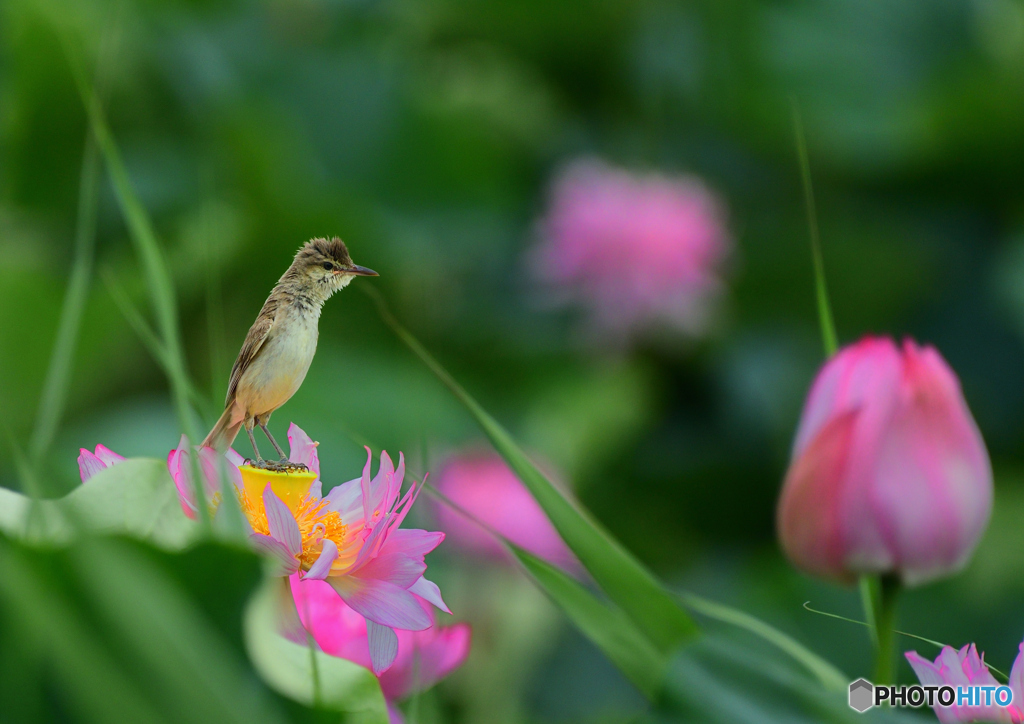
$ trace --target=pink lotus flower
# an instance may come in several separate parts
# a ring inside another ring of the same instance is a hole
[[[491,452],[465,453],[452,458],[443,464],[437,478],[437,489],[460,507],[516,545],[541,558],[566,570],[579,570],[578,561],[559,536],[537,502],[500,456]],[[454,543],[467,551],[493,558],[507,559],[508,553],[498,540],[482,526],[446,505],[437,505],[436,512],[440,527],[450,534]]]
[[[99,443],[95,448],[95,452],[82,448],[78,460],[81,480],[84,484],[99,471],[123,461],[125,458]]]
[[[198,510],[193,480],[190,448],[186,436],[182,435],[177,448],[168,454],[167,466],[175,484],[183,511],[189,518],[196,519]],[[219,476],[217,454],[211,447],[198,448],[201,471],[203,475],[204,492],[213,509],[217,507],[220,491],[218,484]],[[231,448],[224,455],[226,463],[220,468],[237,490],[242,487],[242,475],[239,468],[244,464],[244,458]]]
[[[280,576],[298,575],[304,580],[325,580],[348,605],[366,619],[373,671],[380,674],[392,664],[399,648],[395,629],[421,631],[433,625],[420,603],[420,598],[447,611],[437,586],[422,576],[427,568],[423,558],[443,540],[444,533],[399,528],[423,485],[414,485],[400,498],[404,474],[404,456],[396,469],[386,452],[381,452],[379,473],[371,479],[371,450],[361,477],[334,488],[326,497],[322,495],[316,444],[294,424],[289,427],[290,461],[306,463],[310,472],[273,472],[240,465],[241,457],[229,450],[224,465],[251,528],[250,541],[255,548],[278,562]],[[169,456],[168,465],[186,514],[194,516],[197,510],[185,439]],[[217,455],[211,448],[199,450],[205,493],[211,506],[217,506]]]
[[[537,250],[533,262],[537,275],[560,293],[564,300],[579,303],[590,309],[596,328],[618,334],[657,324],[667,325],[689,334],[701,334],[707,325],[713,301],[723,288],[718,269],[731,251],[731,241],[724,226],[722,205],[696,177],[670,177],[657,174],[635,175],[591,159],[571,163],[555,180],[548,217],[541,223],[544,242]]]
[[[401,718],[394,704],[410,695],[427,690],[462,664],[469,652],[471,633],[467,624],[442,627],[437,625],[431,606],[420,598],[420,604],[432,625],[423,631],[398,631],[398,652],[393,665],[379,676],[381,687],[388,702],[393,722],[400,722]],[[345,604],[327,583],[291,576],[290,583],[297,610],[303,625],[325,653],[352,661],[368,668],[372,666],[372,657],[366,622],[362,616]]]
[[[992,472],[984,443],[962,395],[957,378],[936,350],[907,341],[899,348],[887,338],[868,338],[839,352],[820,372],[806,402],[779,504],[777,519],[782,548],[798,567],[815,574],[847,581],[859,573],[897,572],[908,585],[955,573],[967,562],[987,524],[992,504]]]
[[[957,651],[950,647],[944,647],[934,663],[923,658],[914,651],[904,654],[922,685],[933,686],[1000,686],[998,682],[992,675],[973,643]],[[1020,645],[1018,655],[1011,670],[1008,684],[1013,693],[1012,703],[1007,707],[996,706],[958,706],[955,701],[951,707],[933,706],[934,710],[941,724],[951,724],[973,722],[1003,722],[1018,724],[1024,721],[1024,644]]]

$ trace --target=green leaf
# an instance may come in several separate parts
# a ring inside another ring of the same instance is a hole
[[[697,633],[696,625],[675,599],[649,571],[598,524],[586,511],[566,498],[529,459],[506,430],[471,397],[426,350],[417,339],[394,319],[379,296],[370,291],[377,302],[381,316],[397,335],[449,389],[464,405],[502,456],[538,502],[562,538],[613,602],[628,615],[661,653],[668,655]]]
[[[61,591],[46,581],[45,577],[31,564],[24,553],[0,538],[0,599],[11,621],[17,624],[20,633],[48,652],[56,682],[68,693],[69,699],[84,720],[98,723],[121,721],[148,724],[166,721],[146,698],[137,685],[118,665],[98,634]]]
[[[746,634],[726,636],[724,631],[710,631],[701,640],[675,657],[669,667],[661,705],[666,719],[727,724],[856,724],[864,721],[894,724],[910,724],[921,720],[916,714],[876,708],[864,714],[857,713],[848,706],[845,681],[843,691],[825,691],[800,671],[793,668],[792,661],[780,657],[777,649],[766,647]]]
[[[122,534],[148,541],[167,550],[180,550],[195,541],[199,534],[198,526],[183,513],[174,484],[163,461],[143,458],[127,460],[99,472],[87,482],[60,499],[33,501],[28,497],[6,489],[0,489],[0,530],[12,537],[34,542],[67,543],[79,532]]]
[[[541,587],[566,614],[578,629],[586,636],[649,698],[654,698],[661,685],[667,660],[636,627],[630,619],[619,609],[598,599],[578,582],[560,569],[509,543],[510,549]]]
[[[750,632],[784,652],[797,661],[818,680],[826,691],[845,692],[850,680],[833,665],[778,629],[743,611],[684,592],[681,597],[685,604],[695,612]]]
[[[108,637],[135,670],[148,681],[159,683],[151,687],[152,697],[171,721],[211,721],[241,724],[269,724],[282,721],[267,692],[253,691],[241,656],[231,649],[198,608],[158,566],[123,541],[88,539],[69,549],[72,567],[87,599],[92,603],[109,632]]]
[[[82,537],[66,549],[16,543],[0,535],[0,624],[4,628],[4,671],[29,669],[24,680],[26,698],[40,695],[34,721],[71,720],[104,724],[108,722],[284,724],[281,698],[259,683],[240,643],[241,606],[261,580],[261,560],[251,551],[212,542],[185,553],[164,553],[145,543],[123,538]]]
[[[384,697],[377,679],[369,670],[354,663],[290,641],[280,634],[280,614],[277,588],[288,582],[284,579],[269,579],[252,597],[244,615],[244,630],[246,646],[254,666],[266,683],[277,692],[303,704],[347,713],[349,717],[368,724],[388,724],[388,713]]]

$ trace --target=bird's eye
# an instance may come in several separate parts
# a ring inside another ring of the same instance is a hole
[[[322,267],[326,270],[333,270],[334,266],[331,262],[323,262]]]

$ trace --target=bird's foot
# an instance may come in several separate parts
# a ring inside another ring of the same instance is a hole
[[[286,459],[275,461],[269,461],[261,458],[254,461],[248,458],[244,460],[244,465],[263,470],[288,473],[293,472],[308,472],[308,468],[305,464],[292,462]]]
[[[301,463],[295,463],[286,459],[277,461],[263,461],[260,468],[276,472],[304,472],[308,471],[307,466]]]

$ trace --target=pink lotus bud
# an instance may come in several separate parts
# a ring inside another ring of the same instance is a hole
[[[84,448],[80,449],[80,454],[78,458],[78,462],[82,483],[86,482],[100,471],[124,461],[124,457],[114,452],[102,444],[97,444],[93,453]]]
[[[984,443],[962,395],[958,379],[936,350],[905,341],[901,350],[890,338],[867,338],[840,351],[820,372],[806,402],[778,507],[777,521],[782,547],[793,563],[809,573],[847,581],[862,573],[895,573],[910,585],[952,574],[965,565],[986,527],[992,504],[992,471]]]

